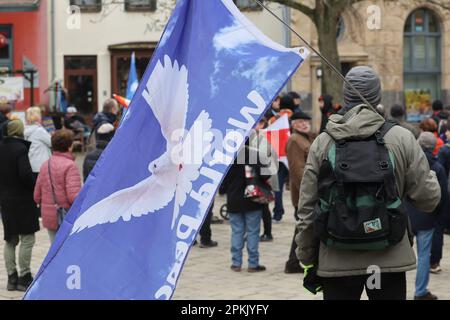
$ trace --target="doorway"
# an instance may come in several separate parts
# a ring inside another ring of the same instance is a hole
[[[156,43],[132,43],[130,44],[114,45],[109,47],[111,54],[111,88],[113,94],[117,94],[122,96],[126,96],[127,83],[130,67],[132,53],[135,52],[136,68],[139,82],[143,76],[153,54]]]
[[[65,79],[64,81],[68,96],[67,98],[70,105],[74,105],[76,107],[80,114],[90,118],[93,114],[97,112],[97,56],[64,56],[65,73]]]

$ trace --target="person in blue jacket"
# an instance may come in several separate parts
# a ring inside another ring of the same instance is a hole
[[[435,136],[429,132],[424,132],[420,134],[418,141],[423,149],[429,163],[431,170],[435,171],[441,188],[441,199],[440,203],[433,213],[425,213],[415,208],[409,203],[406,204],[408,213],[411,221],[412,231],[416,237],[416,246],[418,259],[416,279],[415,300],[437,300],[438,298],[429,291],[427,287],[429,281],[430,263],[430,259],[433,243],[433,239],[437,224],[442,217],[448,213],[448,202],[447,177],[444,167],[439,162],[436,157],[433,156],[432,151],[434,150],[437,140]],[[442,242],[441,249],[442,251]]]

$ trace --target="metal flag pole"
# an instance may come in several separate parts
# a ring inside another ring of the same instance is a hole
[[[377,111],[375,109],[364,97],[342,74],[332,63],[330,63],[328,59],[324,56],[317,50],[297,32],[289,25],[279,17],[269,8],[259,0],[253,0],[265,10],[266,10],[286,27],[292,32],[309,48],[316,54],[336,73],[359,97],[363,102],[375,112]]]

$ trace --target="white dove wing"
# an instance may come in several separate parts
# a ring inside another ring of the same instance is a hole
[[[183,164],[177,180],[177,185],[175,195],[175,202],[172,223],[172,229],[179,215],[179,208],[186,203],[187,195],[192,189],[192,183],[200,176],[200,169],[203,163],[203,159],[210,149],[213,138],[212,127],[212,121],[207,112],[203,110],[197,118],[193,125],[190,129],[183,142],[182,153]]]
[[[131,187],[117,191],[106,198],[93,205],[87,210],[75,221],[71,234],[79,232],[87,228],[93,227],[97,225],[117,222],[121,217],[123,221],[129,221],[133,217],[138,217],[152,213],[164,207],[173,199],[175,190],[161,183],[159,177],[153,175],[148,178]]]
[[[186,115],[188,107],[189,96],[188,87],[188,70],[184,65],[180,68],[177,60],[173,64],[169,56],[165,55],[164,60],[164,67],[159,60],[154,69],[147,82],[146,88],[143,92],[143,95],[161,126],[162,133],[169,144],[173,139],[172,135],[175,130],[185,130]]]

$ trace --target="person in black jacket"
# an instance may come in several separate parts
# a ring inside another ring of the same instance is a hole
[[[0,107],[0,140],[2,140],[2,136],[6,136],[6,124],[8,121],[9,120],[8,115],[10,114],[11,110],[11,106],[8,104],[1,104]]]
[[[319,107],[321,111],[322,116],[321,117],[321,122],[320,133],[321,133],[326,130],[326,126],[328,122],[328,118],[334,113],[333,105],[332,100],[333,102],[333,97],[330,95],[326,94],[320,97],[319,98]]]
[[[241,149],[236,160],[229,170],[222,184],[222,188],[226,190],[227,198],[227,209],[229,214],[232,231],[231,247],[232,261],[231,269],[237,272],[241,271],[242,263],[242,249],[243,251],[246,236],[248,255],[248,272],[259,272],[267,269],[259,263],[259,252],[258,248],[260,239],[259,235],[260,231],[260,227],[264,205],[253,201],[244,196],[247,185],[246,176],[254,169],[253,173],[263,181],[267,181],[271,175],[263,175],[262,167],[265,163],[260,160],[258,151],[250,147],[247,140],[245,147]],[[251,163],[250,159],[256,159],[256,163]],[[252,152],[258,152],[257,156]]]
[[[95,130],[101,125],[104,123],[109,123],[114,125],[117,119],[117,115],[119,108],[118,104],[116,100],[112,98],[108,99],[104,102],[102,111],[96,114],[93,120],[93,129]]]
[[[439,150],[438,156],[438,160],[445,170],[447,175],[448,176],[450,172],[450,123],[447,123],[445,127],[445,136],[447,143],[442,146]]]
[[[28,157],[30,143],[23,140],[24,130],[24,124],[19,120],[8,121],[6,133],[7,135],[0,143],[0,203],[2,210],[2,219],[4,231],[4,241],[5,239],[4,253],[6,268],[8,275],[7,291],[18,290],[24,292],[31,283],[33,279],[31,273],[30,265],[33,247],[35,243],[35,232],[39,231],[38,210],[33,198],[35,180]],[[17,273],[16,264],[16,248],[20,242],[19,255],[19,261],[20,274]]]
[[[90,173],[106,147],[113,137],[115,133],[115,129],[113,125],[109,123],[104,123],[96,129],[96,148],[92,151],[86,155],[83,165],[83,175],[84,181],[86,181]]]
[[[430,292],[427,288],[429,280],[430,264],[430,256],[434,239],[434,233],[436,233],[436,226],[438,222],[443,216],[447,214],[448,209],[448,201],[447,178],[445,170],[432,153],[436,145],[437,138],[430,132],[424,132],[420,134],[418,141],[423,149],[429,163],[431,170],[435,171],[437,177],[441,188],[441,199],[440,203],[433,213],[426,213],[419,210],[407,202],[407,209],[411,222],[412,230],[416,237],[418,262],[417,266],[416,281],[415,300],[435,300],[438,298]],[[443,243],[441,241],[441,252]]]

